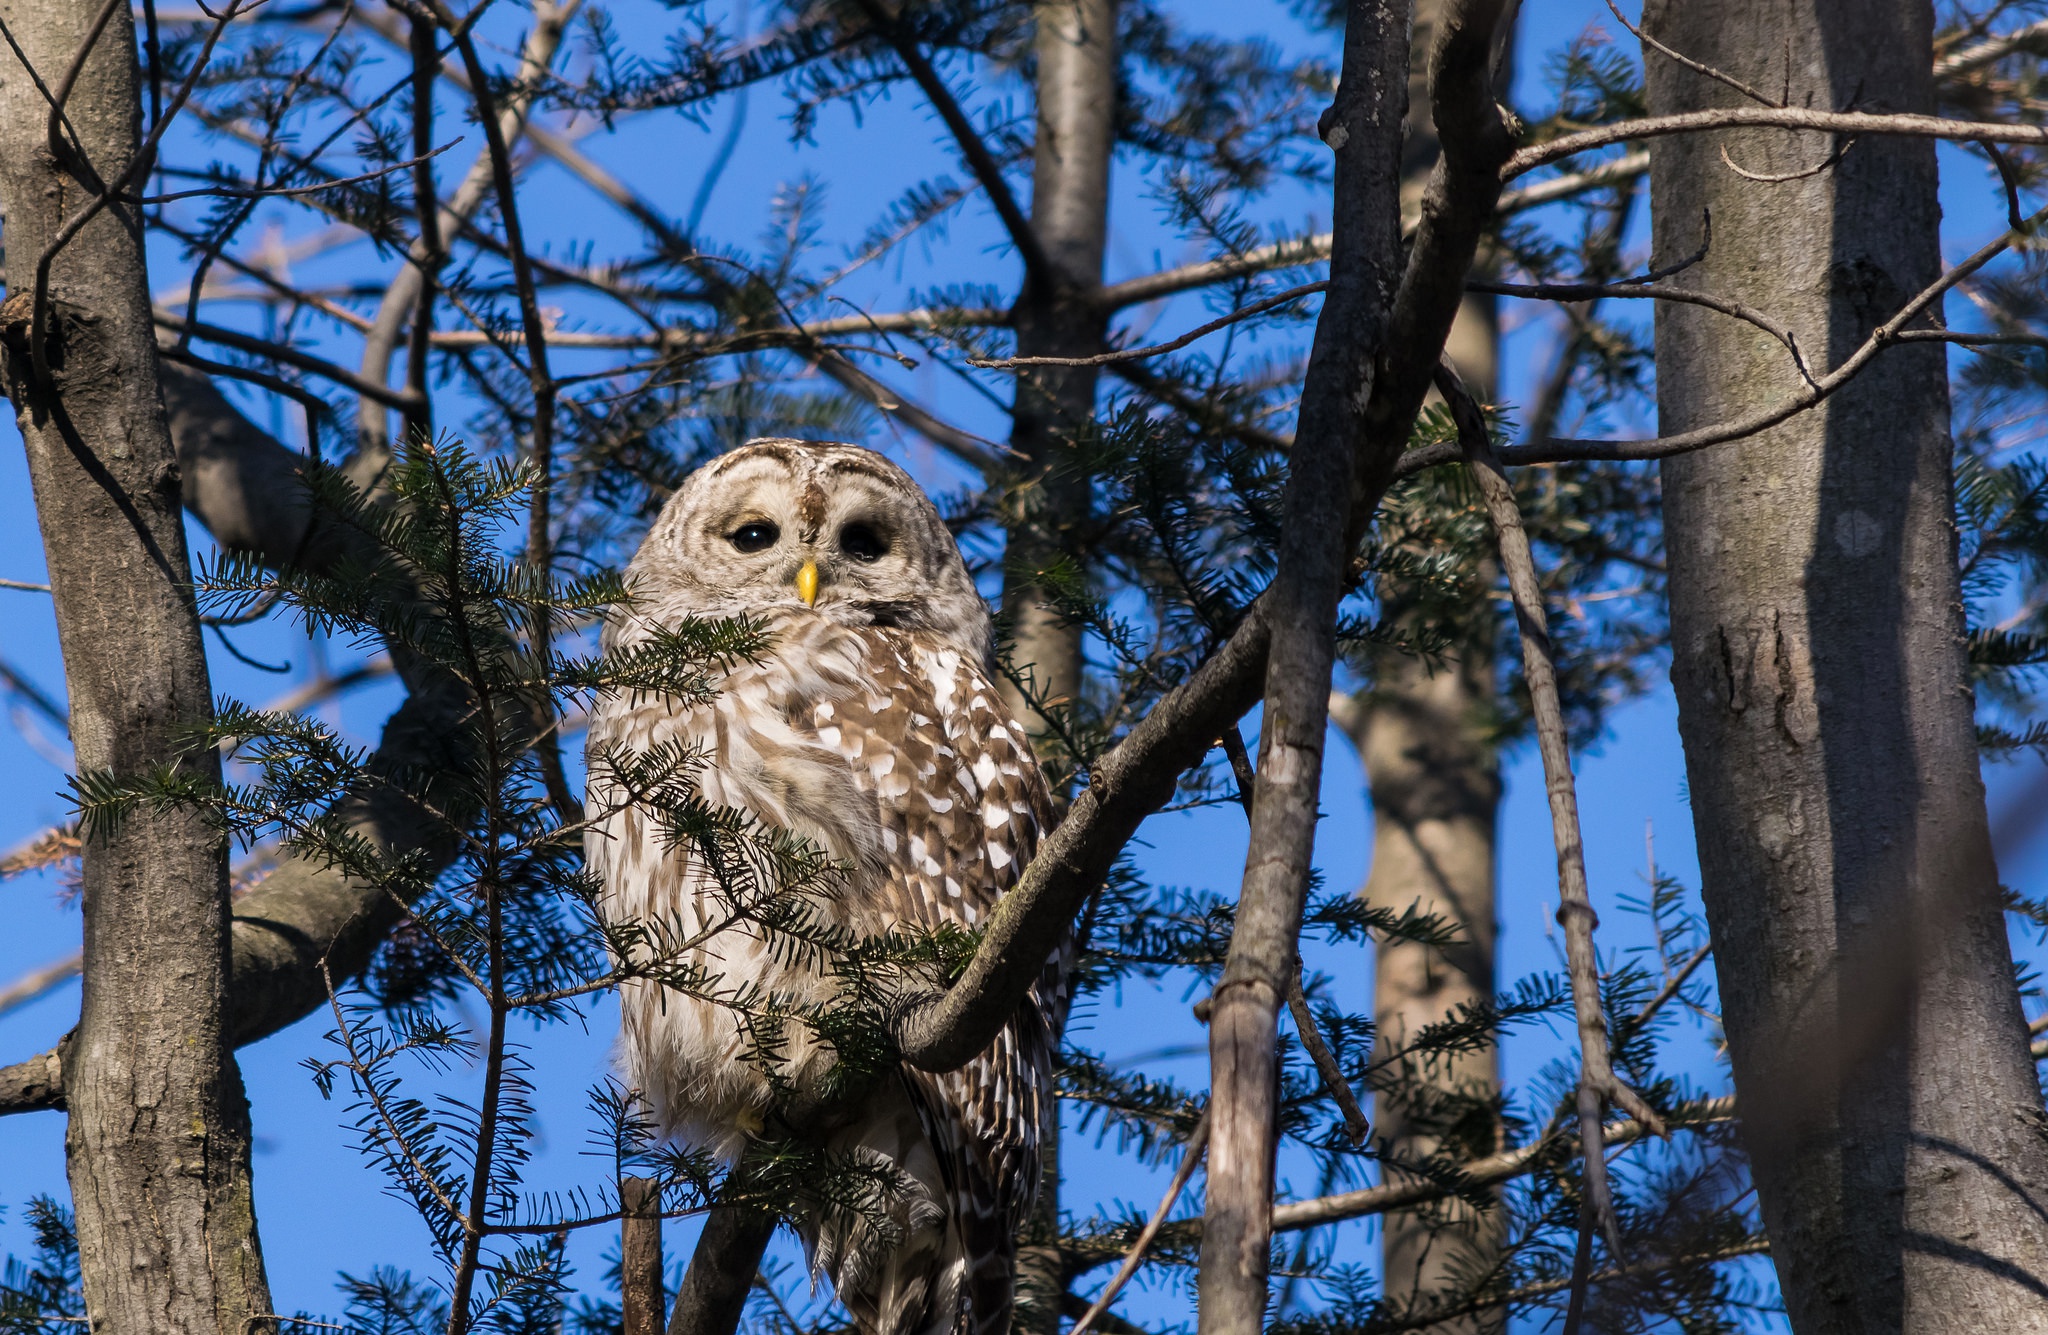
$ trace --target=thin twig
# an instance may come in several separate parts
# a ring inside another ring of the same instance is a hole
[[[153,312],[153,320],[159,326],[175,333],[190,329],[193,336],[292,366],[323,378],[402,411],[412,404],[413,398],[409,391],[394,390],[374,383],[353,372],[287,344],[268,340],[210,324],[188,324],[181,318],[158,309]]]
[[[1024,356],[999,359],[967,358],[967,364],[981,369],[1006,369],[1041,366],[1088,367],[1144,359],[1176,351],[1214,332],[1313,294],[1326,291],[1330,285],[1326,279],[1287,289],[1261,299],[1198,327],[1166,343],[1136,348],[1113,351],[1086,357]]]
[[[1642,28],[1628,20],[1613,0],[1606,0],[1607,7],[1616,19],[1645,46],[1656,51],[1672,61],[1718,82],[1767,107],[1777,107],[1783,105],[1727,73],[1683,54],[1651,36]]]
[[[511,260],[525,340],[526,362],[533,400],[530,454],[534,472],[530,503],[527,562],[538,578],[547,579],[552,570],[552,510],[554,420],[557,388],[549,369],[546,335],[532,264],[525,245],[508,142],[474,40],[441,0],[433,0],[435,11],[454,34],[486,138],[508,255]],[[545,728],[534,746],[549,797],[564,821],[581,817],[583,804],[570,790],[564,771],[556,732]],[[550,656],[551,614],[544,604],[534,610],[533,651],[542,662]],[[431,275],[423,275],[423,290],[432,290]]]
[[[1608,1033],[1599,995],[1600,973],[1592,934],[1598,921],[1588,894],[1577,799],[1541,590],[1528,539],[1512,489],[1493,454],[1484,415],[1448,362],[1441,362],[1434,382],[1452,411],[1468,467],[1493,523],[1515,610],[1529,692],[1550,801],[1558,864],[1560,905],[1557,916],[1566,934],[1567,958],[1581,1050],[1581,1071],[1577,1099],[1588,1210],[1604,1231],[1612,1254],[1620,1255],[1620,1236],[1606,1173],[1602,1122],[1603,1102],[1610,1100],[1662,1135],[1664,1125],[1654,1110],[1616,1077],[1612,1069]]]
[[[1844,139],[1819,162],[1812,166],[1779,173],[1763,173],[1744,168],[1734,161],[1725,144],[1718,147],[1719,155],[1724,165],[1743,179],[1762,184],[1783,184],[1817,176],[1838,164],[1858,141],[1853,135]]]
[[[1333,1052],[1329,1047],[1308,1004],[1299,971],[1291,978],[1287,1001],[1298,1034],[1325,1086],[1342,1113],[1348,1135],[1354,1145],[1364,1146],[1370,1138],[1370,1123]]]
[[[448,257],[439,222],[440,204],[437,181],[430,163],[422,158],[415,168],[414,183],[417,235],[412,258],[419,275],[419,290],[409,329],[406,385],[417,401],[406,417],[406,432],[413,441],[433,439],[431,398],[428,393],[429,362],[438,276]],[[440,64],[435,24],[423,14],[412,19],[409,43],[412,60],[413,136],[415,145],[431,141],[434,112],[434,87]]]
[[[0,578],[0,589],[8,589],[32,592],[51,593],[50,585]]]
[[[2022,228],[2009,230],[1948,270],[1899,309],[1834,370],[1792,392],[1780,401],[1745,417],[1664,437],[1625,441],[1553,439],[1495,450],[1496,462],[1511,465],[1581,461],[1614,461],[1661,459],[1753,436],[1822,402],[1860,374],[1884,349],[1900,343],[1929,342],[1991,345],[2004,342],[2031,345],[2042,341],[2031,335],[1978,335],[1938,329],[1908,330],[1904,327],[1923,316],[1941,297],[2040,226],[2048,214],[2046,209],[2026,219]],[[1462,461],[1460,445],[1440,444],[1404,453],[1393,472],[1397,480],[1434,466]]]
[[[1629,142],[1670,135],[1750,127],[1856,135],[1867,134],[2048,145],[2048,126],[1974,121],[1918,114],[1831,112],[1792,107],[1734,107],[1638,118],[1586,130],[1523,148],[1511,156],[1500,172],[1504,181],[1583,152]]]
[[[195,197],[254,200],[310,195],[338,188],[362,184],[414,168],[451,149],[464,141],[459,137],[414,158],[354,176],[293,187],[251,187],[219,186],[134,198],[132,202],[144,206],[155,206]]]
[[[1024,262],[1028,279],[1057,287],[1065,278],[1044,248],[1036,232],[1008,184],[1001,167],[911,33],[905,31],[898,16],[890,12],[881,0],[856,0],[861,9],[901,61],[949,131],[973,175],[981,185]]]
[[[1101,1293],[1069,1330],[1068,1335],[1082,1335],[1099,1322],[1110,1306],[1135,1274],[1174,1206],[1191,1179],[1205,1151],[1209,1133],[1209,1118],[1205,1112],[1188,1139],[1186,1149],[1174,1176],[1151,1216],[1131,1245],[1118,1269]]]
[[[1574,284],[1552,283],[1525,284],[1473,281],[1467,284],[1468,290],[1517,298],[1565,302],[1597,301],[1612,298],[1655,300],[1700,306],[1742,321],[1766,333],[1787,349],[1801,378],[1811,387],[1817,383],[1792,331],[1758,308],[1715,294],[1639,279],[1607,283]]]

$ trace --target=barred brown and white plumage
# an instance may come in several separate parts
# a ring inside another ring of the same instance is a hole
[[[736,665],[712,702],[692,707],[645,696],[600,699],[588,733],[593,759],[673,743],[701,749],[703,797],[804,837],[852,870],[827,910],[840,923],[866,936],[908,927],[975,926],[1027,865],[1050,818],[1049,796],[1026,739],[992,682],[990,617],[937,510],[901,468],[859,446],[780,440],[753,441],[694,472],[667,505],[628,570],[637,601],[606,629],[608,646],[625,648],[682,619],[748,616],[766,625],[772,645],[761,661]],[[1063,961],[1052,960],[1032,997],[990,1048],[961,1070],[938,1076],[905,1069],[828,1136],[824,1148],[898,1170],[911,1186],[893,1205],[894,1237],[856,1213],[815,1210],[797,1222],[807,1249],[866,1335],[999,1335],[1009,1322],[1015,1233],[1037,1190],[1040,1118],[1051,1114],[1051,1065]],[[693,933],[724,925],[691,953],[718,986],[830,1004],[839,985],[810,958],[771,948],[771,934],[732,913],[715,880],[688,850],[668,847],[649,813],[622,804],[593,764],[588,862],[603,881],[602,910],[611,921],[668,922]],[[641,979],[622,986],[622,1068],[663,1133],[732,1157],[772,1107],[769,1074],[750,1058],[740,1009]],[[800,1027],[775,1054],[780,1074],[800,1084],[830,1065],[830,1047]]]

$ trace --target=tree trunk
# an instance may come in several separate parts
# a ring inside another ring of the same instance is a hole
[[[0,12],[45,85],[55,88],[89,45],[63,108],[69,131],[48,137],[49,104],[14,56],[0,89],[0,196],[6,200],[12,291],[0,315],[7,387],[25,440],[65,663],[78,771],[131,776],[176,762],[218,776],[214,752],[186,753],[186,730],[210,717],[211,697],[180,512],[180,477],[160,398],[139,218],[130,204],[111,203],[74,235],[50,265],[46,321],[33,318],[36,263],[67,221],[124,176],[140,145],[133,25],[126,4],[109,7],[97,42],[89,35],[101,7],[62,0],[8,0]],[[249,1333],[271,1310],[252,1211],[249,1114],[228,1034],[229,909],[224,843],[196,812],[133,815],[116,833],[95,833],[83,850],[84,971],[80,1021],[64,1053],[68,1160],[88,1312],[100,1331]],[[42,356],[31,345],[41,323]]]
[[[1461,1006],[1487,1001],[1495,994],[1495,851],[1501,776],[1491,736],[1496,712],[1491,634],[1433,672],[1413,658],[1385,655],[1351,729],[1366,773],[1372,804],[1373,852],[1363,897],[1374,906],[1436,914],[1456,926],[1462,940],[1450,949],[1383,938],[1376,950],[1374,1008],[1382,1057]],[[1473,1157],[1497,1150],[1498,1119],[1474,1115],[1501,1087],[1497,1049],[1488,1048],[1411,1063],[1398,1098],[1382,1094],[1374,1099],[1374,1129],[1391,1163],[1424,1161],[1455,1139]],[[1390,1212],[1382,1224],[1382,1294],[1391,1304],[1426,1303],[1487,1262],[1499,1246],[1501,1218],[1452,1199],[1423,1211]],[[1483,1315],[1445,1326],[1453,1330],[1497,1329],[1499,1321]]]
[[[1044,0],[1036,6],[1037,108],[1031,227],[1057,274],[1028,274],[1015,308],[1019,356],[1089,356],[1101,350],[1107,315],[1089,295],[1100,284],[1106,238],[1117,75],[1115,0]],[[1032,575],[1072,549],[1089,511],[1089,480],[1068,468],[1075,435],[1092,422],[1099,371],[1093,367],[1035,367],[1017,375],[1011,442],[1024,483],[1011,500],[1019,510],[1009,527],[1003,607],[1013,641],[1012,659],[1044,700],[1073,700],[1081,680],[1080,628],[1061,619]],[[1038,713],[1005,683],[1012,710],[1028,727],[1038,723]]]
[[[1450,661],[1431,671],[1412,655],[1390,650],[1377,655],[1371,686],[1337,716],[1360,756],[1372,809],[1373,853],[1362,897],[1375,906],[1439,915],[1459,928],[1463,942],[1451,951],[1383,938],[1376,943],[1373,1008],[1381,1056],[1462,1006],[1490,1000],[1495,990],[1497,813],[1503,784],[1493,736],[1497,719],[1494,616],[1490,600],[1472,608],[1432,608],[1410,619],[1473,622]],[[1390,1163],[1423,1162],[1457,1138],[1475,1156],[1497,1150],[1498,1120],[1458,1115],[1499,1093],[1498,1051],[1489,1048],[1412,1064],[1401,1084],[1420,1098],[1374,1098],[1374,1132]],[[1501,1238],[1502,1217],[1451,1199],[1424,1210],[1391,1212],[1381,1223],[1381,1295],[1393,1305],[1426,1303],[1493,1259]],[[1445,0],[1421,0],[1416,7],[1409,73],[1410,97],[1402,160],[1404,217],[1415,216],[1440,153],[1428,88],[1429,57],[1447,8]],[[1489,399],[1498,383],[1499,331],[1494,299],[1472,293],[1464,298],[1444,351],[1476,394]],[[1406,608],[1428,591],[1384,579],[1379,596],[1388,610]],[[1443,1324],[1447,1335],[1499,1329],[1499,1314],[1484,1314]],[[1500,30],[1513,34],[1511,15]],[[1504,67],[1494,85],[1506,87]]]
[[[1031,227],[1059,274],[1028,276],[1017,304],[1017,352],[1024,356],[1089,356],[1101,349],[1107,315],[1088,295],[1100,285],[1106,243],[1117,80],[1116,0],[1043,0],[1036,6],[1037,108]],[[1012,659],[1042,701],[1074,701],[1081,691],[1081,629],[1062,620],[1027,572],[1045,568],[1075,546],[1074,533],[1089,519],[1089,480],[1067,466],[1073,441],[1094,419],[1098,369],[1039,367],[1022,372],[1016,382],[1011,443],[1026,483],[1014,496],[1021,512],[1008,529],[1003,607],[1012,639]],[[1058,1329],[1067,1276],[1059,1252],[1059,1117],[1057,1099],[1040,1138],[1042,1169],[1038,1203],[1017,1261],[1017,1328],[1050,1335]],[[1039,714],[1006,679],[1002,686],[1012,713],[1036,734],[1044,731]]]
[[[1820,407],[1749,440],[1666,461],[1663,473],[1676,686],[1703,881],[1746,1144],[1792,1326],[1800,1333],[2048,1331],[2048,1146],[1999,904],[1974,740],[1952,515],[1949,407],[1942,348],[1904,345]],[[1682,281],[1762,308],[1793,329],[1808,359],[1831,366],[1940,272],[1936,153],[1929,139],[1864,138],[1832,165],[1826,136],[1762,131],[1666,138],[1652,144],[1652,206],[1659,263],[1697,248],[1703,210],[1712,209],[1714,248]],[[1669,46],[1798,105],[1932,113],[1931,8],[1921,0],[1744,0],[1707,4],[1652,4],[1646,30]],[[1661,431],[1704,426],[1783,395],[1801,382],[1783,348],[1754,329],[1694,307],[1661,305],[1657,318]],[[1661,113],[1737,104],[1732,90],[1646,51],[1651,107]],[[1781,178],[1749,181],[1720,161],[1722,148],[1742,170]]]
[[[1199,1265],[1200,1335],[1256,1335],[1264,1326],[1279,1123],[1277,1016],[1299,971],[1298,942],[1311,867],[1335,643],[1335,614],[1352,545],[1350,503],[1359,471],[1363,420],[1383,364],[1390,313],[1401,281],[1398,167],[1410,22],[1406,0],[1353,0],[1347,8],[1341,85],[1320,127],[1335,156],[1330,287],[1319,315],[1289,465],[1276,575],[1264,596],[1272,626],[1248,852],[1227,962],[1211,999],[1208,1187]]]

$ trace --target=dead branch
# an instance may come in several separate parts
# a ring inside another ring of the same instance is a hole
[[[1592,933],[1598,921],[1588,895],[1577,800],[1539,578],[1513,490],[1493,455],[1484,414],[1446,361],[1435,380],[1456,421],[1460,445],[1494,527],[1515,610],[1527,682],[1550,801],[1559,872],[1559,921],[1565,930],[1569,971],[1581,1051],[1578,1107],[1589,1221],[1597,1220],[1607,1235],[1611,1254],[1620,1255],[1619,1228],[1607,1182],[1601,1124],[1604,1103],[1610,1100],[1660,1135],[1665,1133],[1656,1112],[1614,1075],[1609,1054],[1609,1035],[1599,995],[1600,974]]]
[[[1298,970],[1290,981],[1287,1003],[1298,1034],[1327,1091],[1336,1103],[1343,1118],[1348,1136],[1355,1145],[1363,1146],[1370,1137],[1370,1123],[1309,1007]]]
[[[1823,377],[1812,380],[1776,403],[1738,419],[1664,437],[1630,441],[1579,440],[1559,438],[1495,450],[1496,462],[1507,465],[1585,461],[1617,461],[1659,459],[1749,437],[1815,406],[1855,378],[1885,349],[1896,344],[1927,341],[1994,344],[2005,340],[2032,344],[2035,335],[1977,335],[1937,329],[1911,330],[1905,328],[1931,309],[1945,292],[1959,284],[2016,243],[2029,237],[2048,215],[2045,209],[2026,220],[2023,227],[2007,231],[1943,274],[1876,329],[1843,363]],[[1443,444],[1406,452],[1396,465],[1395,478],[1407,477],[1426,468],[1459,461],[1463,456],[1459,446]]]
[[[1769,107],[1780,107],[1782,103],[1767,96],[1744,82],[1725,72],[1683,54],[1650,35],[1642,28],[1627,19],[1614,0],[1606,0],[1607,7],[1616,20],[1643,45],[1680,65],[1726,86],[1762,105]]]
[[[1571,303],[1619,298],[1669,301],[1700,306],[1748,323],[1769,335],[1787,349],[1802,379],[1810,386],[1816,384],[1793,332],[1761,310],[1738,301],[1710,293],[1657,282],[1647,276],[1610,283],[1550,283],[1520,284],[1473,280],[1467,284],[1468,290],[1517,298]]]
[[[1582,152],[1661,136],[1750,127],[1856,135],[1897,135],[1968,141],[2048,145],[2048,126],[1970,121],[1929,115],[1819,111],[1795,107],[1733,107],[1638,118],[1559,137],[1515,152],[1501,169],[1503,182]]]
[[[1461,1192],[1484,1190],[1569,1160],[1581,1150],[1577,1139],[1546,1135],[1521,1146],[1460,1165],[1449,1177],[1415,1178],[1300,1201],[1276,1203],[1273,1208],[1273,1229],[1277,1233],[1299,1231],[1412,1208],[1444,1200]],[[1724,1125],[1736,1117],[1735,1099],[1725,1096],[1675,1108],[1666,1121],[1667,1130],[1703,1129]],[[1107,1245],[1107,1239],[1081,1239],[1072,1256],[1078,1273],[1109,1263],[1125,1253],[1126,1247]],[[1603,1127],[1602,1141],[1610,1149],[1624,1147],[1654,1133],[1633,1118],[1612,1120]],[[1183,1249],[1199,1240],[1200,1218],[1165,1226],[1160,1233],[1172,1245]]]
[[[1934,75],[1938,81],[1955,79],[1983,68],[2027,47],[2048,46],[2048,20],[2043,18],[2007,33],[1989,36],[1972,45],[1938,58],[1934,64]]]
[[[1117,1271],[1099,1295],[1069,1330],[1068,1335],[1082,1335],[1099,1322],[1116,1298],[1136,1273],[1174,1206],[1190,1181],[1205,1152],[1209,1131],[1209,1121],[1206,1113],[1191,1134],[1176,1173],[1154,1211],[1126,1253]]]
[[[82,845],[75,824],[51,827],[31,837],[0,857],[0,880],[72,861],[80,856]]]
[[[1299,938],[1311,870],[1339,600],[1355,539],[1351,504],[1363,460],[1354,443],[1368,438],[1383,349],[1401,346],[1399,299],[1391,283],[1400,266],[1400,134],[1409,52],[1407,4],[1354,0],[1347,8],[1340,89],[1318,128],[1336,158],[1332,214],[1345,223],[1333,236],[1329,293],[1318,316],[1284,495],[1276,573],[1264,596],[1272,626],[1247,854],[1226,963],[1213,992],[1209,1027],[1211,1160],[1199,1270],[1201,1328],[1205,1332],[1258,1331],[1267,1302],[1277,1105],[1278,1010],[1299,979]],[[1477,0],[1464,21],[1488,40],[1499,13],[1498,0]],[[1438,84],[1456,90],[1456,47],[1437,51]]]
[[[31,970],[4,987],[0,987],[0,1016],[42,997],[81,972],[83,955],[75,952],[69,956]]]
[[[1025,264],[1027,279],[1056,287],[1067,285],[1065,276],[1050,256],[1008,184],[1001,167],[915,39],[880,0],[856,0],[878,34],[890,45],[949,131],[974,177],[980,184]]]

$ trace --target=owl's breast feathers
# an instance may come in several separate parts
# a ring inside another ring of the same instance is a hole
[[[800,611],[770,621],[773,647],[763,660],[737,667],[711,703],[689,710],[651,699],[601,703],[591,729],[591,743],[634,751],[665,740],[696,746],[708,754],[701,781],[707,801],[740,809],[814,841],[854,869],[833,914],[854,930],[875,934],[895,928],[976,927],[1028,864],[1050,816],[1049,794],[1025,738],[981,664],[930,632],[844,624]],[[985,1054],[957,1073],[913,1080],[952,1111],[979,1171],[1011,1210],[1022,1208],[1035,1185],[1038,1118],[1050,1106],[1049,1071],[1061,962],[1052,961],[1031,1002]],[[591,860],[606,882],[607,913],[647,918],[683,911],[707,925],[713,915],[698,904],[711,888],[687,869],[688,851],[656,850],[651,822],[613,816],[591,838]],[[650,1103],[679,1109],[733,1074],[703,1067],[733,1061],[738,1044],[700,1044],[694,1062],[681,1052],[684,1089],[649,1089]],[[764,982],[762,952],[732,943],[705,950],[706,967]]]

